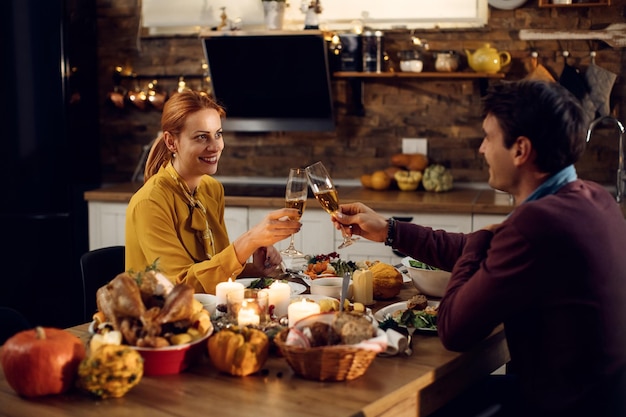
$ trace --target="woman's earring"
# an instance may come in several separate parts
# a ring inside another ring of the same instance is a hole
[[[175,158],[177,155],[175,151],[173,154],[172,152],[172,158]]]

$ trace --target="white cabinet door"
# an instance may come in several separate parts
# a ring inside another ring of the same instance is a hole
[[[125,220],[127,203],[88,201],[89,225],[89,246],[90,250],[111,246],[121,245],[125,245]]]
[[[470,232],[472,227],[472,216],[468,214],[401,213],[400,213],[378,212],[382,215],[388,218],[393,216],[397,218],[411,218],[411,222],[436,229],[440,229],[452,232]],[[346,248],[337,250],[341,258],[354,261],[365,260],[377,260],[394,265],[399,263],[402,258],[393,252],[391,248],[386,246],[381,242],[373,242],[360,238],[357,242]],[[338,232],[336,243],[338,248],[342,240]]]
[[[294,236],[296,249],[306,254],[312,254],[329,253],[333,251],[335,246],[334,228],[328,214],[324,211],[320,209],[306,209],[301,219],[302,227],[301,231]],[[260,222],[268,213],[272,209],[250,208],[249,213],[249,225],[252,227]],[[288,238],[273,245],[279,250],[286,248],[290,243]]]
[[[472,231],[475,231],[481,229],[486,226],[494,224],[498,224],[504,221],[507,215],[485,214],[474,214],[472,222]]]
[[[248,220],[248,207],[226,207],[225,209],[224,218],[227,229],[228,235],[231,242],[240,236],[247,231],[249,227]]]

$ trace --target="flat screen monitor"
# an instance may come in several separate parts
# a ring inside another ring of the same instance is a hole
[[[214,97],[226,108],[226,117],[223,123],[224,130],[257,132],[270,131],[333,131],[335,127],[326,42],[320,32],[309,33],[305,32],[274,34],[247,34],[242,31],[203,37],[203,44],[209,68]]]

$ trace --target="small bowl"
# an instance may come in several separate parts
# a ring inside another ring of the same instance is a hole
[[[410,277],[416,289],[427,296],[438,297],[443,297],[445,291],[450,279],[451,273],[443,270],[428,270],[411,266],[409,262],[412,258],[407,257],[402,260],[402,264],[407,268]]]
[[[194,298],[203,305],[204,309],[208,311],[211,316],[215,316],[214,315],[216,311],[217,301],[217,296],[211,294],[207,294],[197,293],[199,294],[194,294]]]
[[[207,339],[212,333],[212,329],[204,336],[190,343],[157,348],[149,348],[130,346],[134,349],[141,355],[144,360],[144,375],[149,376],[168,375],[181,373],[198,360],[207,352]]]
[[[342,287],[343,278],[339,277],[326,277],[322,278],[313,279],[310,283],[310,293],[316,295],[321,295],[335,298],[340,300]],[[347,298],[351,298],[352,290],[352,284],[349,284]]]

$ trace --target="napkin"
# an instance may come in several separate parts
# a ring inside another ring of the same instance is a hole
[[[404,353],[408,346],[408,341],[407,336],[395,330],[391,329],[386,329],[385,333],[387,340],[387,346],[385,350],[380,354],[383,356],[392,356]]]

